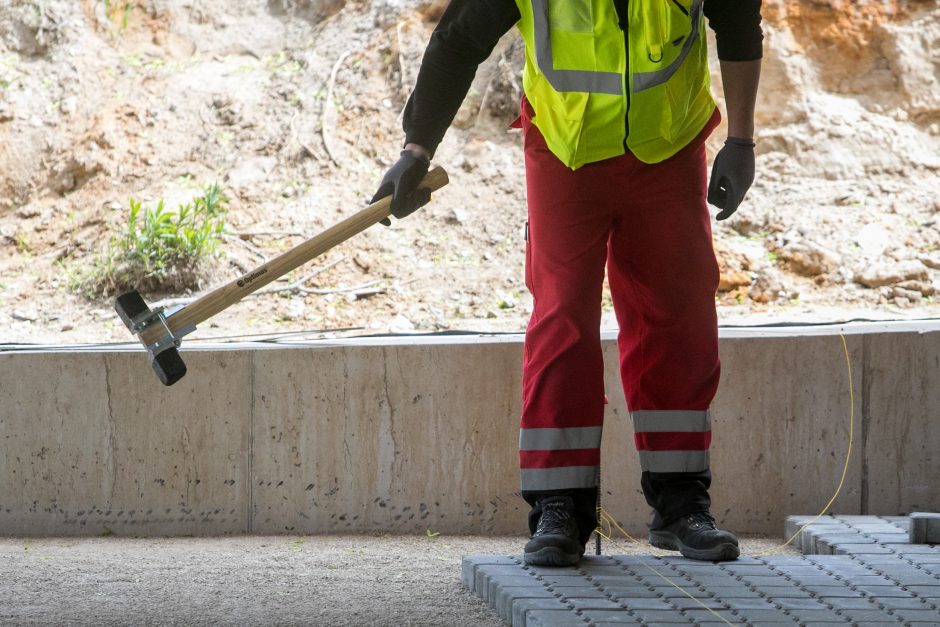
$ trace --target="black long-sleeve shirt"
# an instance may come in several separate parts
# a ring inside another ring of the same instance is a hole
[[[403,124],[407,142],[421,145],[434,152],[448,129],[468,92],[479,65],[488,58],[499,39],[522,18],[514,0],[452,0],[433,33],[422,62],[414,90],[405,108]],[[703,9],[711,28],[716,32],[718,58],[729,61],[752,61],[762,57],[761,0],[705,0]]]

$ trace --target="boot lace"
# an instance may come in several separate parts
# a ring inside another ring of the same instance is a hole
[[[717,529],[716,523],[714,517],[708,512],[699,512],[689,515],[687,519],[689,527],[692,529]]]
[[[557,503],[551,503],[543,506],[543,510],[538,523],[535,535],[558,534],[568,534],[573,521],[573,515],[567,510],[563,504]]]

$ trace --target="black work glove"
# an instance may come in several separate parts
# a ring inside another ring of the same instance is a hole
[[[728,218],[736,211],[754,180],[755,176],[755,145],[753,140],[729,137],[714,160],[706,201],[722,210],[715,218],[720,221]]]
[[[410,150],[403,150],[399,159],[386,173],[370,203],[390,195],[392,196],[390,211],[392,215],[399,219],[406,217],[429,202],[431,194],[429,189],[418,189],[417,187],[427,173],[431,162],[417,152]],[[390,224],[390,220],[386,219],[381,222],[386,225]]]

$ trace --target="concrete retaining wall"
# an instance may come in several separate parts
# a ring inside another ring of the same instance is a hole
[[[183,352],[191,373],[171,389],[160,386],[141,350],[0,353],[0,535],[211,535],[235,533],[309,533],[378,530],[456,533],[524,533],[525,508],[518,496],[517,428],[520,405],[521,336],[328,341],[286,348],[192,349]],[[819,512],[836,489],[849,443],[850,385],[840,333],[844,331],[853,370],[854,424],[852,459],[834,511],[849,514],[887,514],[940,510],[940,325],[881,324],[838,327],[722,331],[723,381],[713,407],[713,511],[726,526],[741,532],[779,533],[786,514]],[[605,335],[608,412],[603,449],[603,498],[605,507],[635,533],[641,533],[650,513],[638,489],[639,468],[618,375],[615,340]]]

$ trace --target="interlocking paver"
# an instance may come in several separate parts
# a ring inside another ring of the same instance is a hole
[[[940,624],[940,613],[936,610],[925,610],[899,609],[892,612],[906,622],[915,623],[926,623],[935,625]]]
[[[877,608],[870,609],[850,609],[838,610],[839,615],[846,618],[854,623],[867,622],[887,624],[899,622],[899,618]]]
[[[931,585],[932,586],[905,586],[905,589],[910,593],[919,597],[940,597],[940,585],[935,586]]]
[[[569,606],[556,599],[523,598],[513,602],[506,612],[500,615],[506,620],[511,620],[512,625],[525,625],[526,616],[527,612],[534,610],[568,610],[571,616],[576,616],[570,610]]]
[[[495,608],[500,616],[507,620],[511,619],[514,605],[523,601],[532,600],[541,600],[550,601],[556,604],[561,603],[553,594],[543,588],[532,588],[504,588],[500,589],[496,597],[496,601]],[[547,608],[550,609],[560,609],[557,607]]]
[[[805,590],[817,597],[824,598],[863,598],[864,594],[847,586],[842,586],[830,585],[828,586],[805,586]],[[833,580],[832,583],[838,583]]]
[[[870,598],[854,597],[856,598],[826,598],[825,600],[832,608],[837,610],[846,609],[872,609],[877,607]]]
[[[826,609],[795,609],[789,611],[789,615],[801,624],[812,622],[815,623],[845,623],[845,618],[834,611]]]
[[[582,618],[567,610],[530,610],[525,617],[525,627],[583,627],[589,622]]]
[[[738,616],[726,610],[716,610],[710,611],[703,609],[693,609],[684,612],[684,616],[690,623],[694,623],[695,625],[720,623],[721,624],[741,622]]]
[[[882,625],[899,623],[940,625],[940,547],[904,543],[905,520],[873,517],[840,517],[818,522],[806,528],[821,537],[810,536],[812,550],[830,541],[836,555],[774,556],[767,558],[746,557],[736,562],[705,563],[674,556],[588,556],[575,568],[535,568],[523,566],[518,556],[469,556],[462,564],[461,579],[513,625],[543,626],[640,624],[659,625],[724,624],[724,620],[739,625],[799,624],[824,626],[833,624]]]
[[[583,616],[590,621],[599,626],[603,625],[626,624],[642,624],[642,620],[625,611],[614,611],[591,610],[584,612]],[[687,622],[679,624],[689,624]]]
[[[643,609],[650,610],[668,610],[673,609],[673,605],[665,600],[657,598],[632,598],[626,599],[618,598],[617,601],[628,610],[639,610]]]

